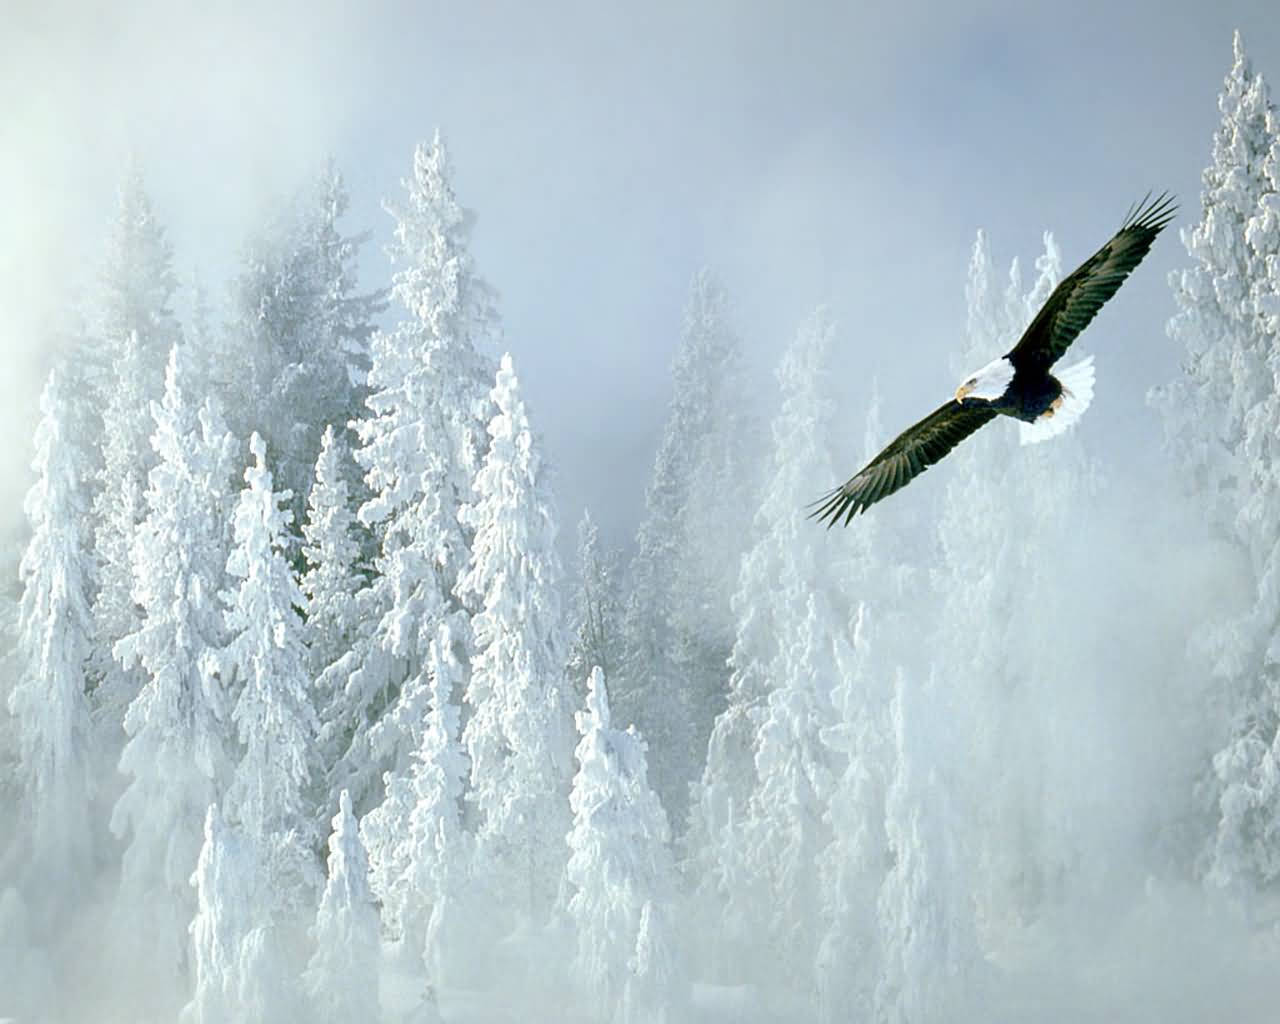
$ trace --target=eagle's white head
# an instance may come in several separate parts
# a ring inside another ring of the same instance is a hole
[[[955,392],[955,400],[961,403],[966,397],[991,401],[995,401],[1004,395],[1015,374],[1015,369],[1008,359],[1000,357],[968,376]]]

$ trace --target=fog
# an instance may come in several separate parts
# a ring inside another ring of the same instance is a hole
[[[860,449],[872,387],[880,395],[884,440],[952,394],[964,331],[966,270],[977,229],[987,232],[999,268],[1017,256],[1029,281],[1044,231],[1053,231],[1067,272],[1113,234],[1129,204],[1150,190],[1177,193],[1182,213],[1086,336],[1098,368],[1097,398],[1070,442],[1104,482],[1077,530],[1041,531],[1064,545],[1043,558],[1064,596],[1036,627],[1063,640],[1046,680],[1065,681],[1030,730],[1053,741],[1039,753],[1049,830],[1071,835],[1078,857],[1049,912],[983,946],[991,981],[970,979],[964,1020],[1267,1020],[1277,997],[1275,936],[1264,912],[1198,880],[1192,841],[1179,831],[1225,723],[1204,719],[1210,686],[1188,661],[1187,640],[1208,616],[1244,610],[1252,596],[1245,557],[1206,529],[1180,487],[1147,393],[1178,374],[1182,354],[1164,327],[1174,311],[1167,275],[1188,261],[1176,231],[1194,222],[1233,31],[1239,29],[1255,67],[1280,84],[1280,23],[1273,0],[1055,6],[1001,2],[864,4],[652,3],[631,8],[583,3],[185,4],[10,0],[0,21],[0,360],[0,430],[11,441],[0,456],[0,537],[22,536],[38,396],[60,336],[92,308],[121,176],[136,163],[176,254],[178,319],[188,322],[195,280],[208,288],[219,320],[246,241],[290,192],[332,157],[352,196],[345,229],[373,233],[360,255],[361,288],[386,287],[393,222],[381,202],[400,196],[415,145],[439,128],[449,141],[459,199],[476,213],[475,266],[500,294],[501,350],[511,350],[553,478],[565,560],[581,510],[590,508],[607,546],[631,556],[668,407],[689,281],[704,266],[720,276],[747,358],[743,402],[772,417],[778,402],[772,370],[804,318],[824,303],[838,326],[833,361],[851,459]],[[934,520],[961,471],[944,463],[876,513],[922,578],[939,566]],[[171,1002],[93,964],[74,980],[90,1008],[105,990],[117,1019],[164,1010]],[[788,1020],[787,1005],[706,981],[696,1019]],[[117,942],[108,877],[70,926],[65,946],[85,953]],[[470,1004],[460,988],[442,1001],[446,1019],[488,1020],[496,1003]],[[914,612],[933,624],[946,597],[932,593]],[[529,986],[545,1019],[555,1019],[558,997]]]

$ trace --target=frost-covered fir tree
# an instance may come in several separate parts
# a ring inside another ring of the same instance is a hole
[[[662,1021],[680,1009],[684,998],[677,939],[669,916],[674,894],[674,870],[668,845],[670,837],[665,813],[647,781],[646,744],[631,726],[626,731],[612,727],[604,675],[598,667],[590,674],[585,709],[575,714],[581,738],[575,751],[578,764],[570,798],[574,824],[567,837],[570,853],[565,875],[569,886],[568,914],[576,933],[577,949],[573,971],[591,1006],[616,1008],[611,1019],[618,1021]]]
[[[1152,402],[1163,412],[1169,449],[1180,471],[1207,509],[1211,525],[1230,534],[1247,475],[1241,448],[1246,416],[1271,389],[1265,370],[1267,347],[1262,324],[1252,307],[1252,287],[1262,276],[1266,253],[1255,251],[1245,236],[1267,187],[1264,163],[1275,139],[1274,110],[1265,79],[1253,71],[1237,32],[1234,38],[1234,60],[1219,97],[1220,121],[1213,138],[1210,163],[1202,175],[1202,217],[1181,233],[1192,264],[1171,274],[1170,282],[1178,312],[1168,323],[1169,334],[1183,345],[1183,375],[1152,395]]]
[[[343,235],[338,226],[350,203],[343,180],[331,163],[248,245],[235,290],[235,341],[245,350],[248,367],[225,367],[227,375],[246,381],[248,408],[236,411],[238,429],[259,431],[277,455],[279,482],[296,496],[293,509],[297,517],[318,452],[321,430],[328,424],[345,436],[348,422],[359,416],[366,390],[372,320],[386,307],[382,292],[358,293],[356,269],[359,248],[368,235]]]
[[[347,792],[340,794],[338,813],[332,818],[332,830],[329,840],[328,879],[321,899],[313,933],[316,947],[302,979],[312,1009],[308,1019],[322,1024],[349,1024],[380,1019],[378,979],[380,966],[379,918],[369,886],[369,866]]]
[[[225,646],[226,632],[218,595],[224,584],[230,525],[231,484],[238,448],[209,400],[197,410],[185,385],[185,351],[177,345],[170,354],[163,402],[151,406],[156,429],[151,439],[159,462],[149,474],[145,518],[138,528],[132,557],[136,568],[134,598],[144,613],[138,629],[117,642],[113,653],[126,670],[138,665],[145,681],[124,716],[126,740],[119,767],[129,780],[112,813],[112,830],[126,840],[121,873],[121,909],[154,922],[143,934],[159,943],[176,942],[191,915],[189,878],[198,854],[202,816],[229,780],[230,695],[215,665],[214,653]]]
[[[34,482],[23,505],[32,535],[19,567],[23,588],[19,611],[17,665],[22,671],[8,697],[8,709],[17,721],[23,801],[18,831],[27,833],[28,884],[41,901],[52,894],[61,899],[80,891],[90,880],[94,843],[90,809],[94,784],[85,673],[92,633],[88,596],[91,575],[83,478],[87,468],[78,461],[79,449],[69,438],[61,372],[54,368],[40,399],[41,417],[35,436]]]
[[[618,708],[622,718],[639,724],[655,752],[654,784],[678,829],[682,828],[689,801],[688,785],[696,780],[712,723],[724,704],[728,678],[725,662],[733,644],[733,625],[728,600],[749,526],[751,475],[745,453],[749,450],[751,414],[743,402],[741,345],[728,324],[726,293],[706,271],[695,276],[686,310],[682,343],[673,368],[674,395],[646,496],[646,508],[630,570],[628,602],[625,615],[625,658],[618,675]]]
[[[346,697],[346,686],[362,652],[367,651],[373,624],[368,613],[373,595],[367,587],[353,500],[343,471],[350,455],[332,428],[325,428],[303,527],[305,569],[300,582],[306,601],[305,611],[308,664],[313,680],[314,703],[320,722],[316,756],[321,785],[328,793],[321,805],[325,814],[332,806],[333,795],[326,781],[351,739],[351,713],[365,710],[352,708]]]
[[[570,681],[575,688],[584,687],[591,669],[598,666],[608,675],[618,666],[621,659],[621,607],[615,558],[601,548],[597,527],[588,510],[584,510],[578,529],[578,576],[571,611],[574,623],[574,633],[569,656],[568,672]]]
[[[878,893],[889,848],[885,828],[885,796],[892,767],[891,749],[884,739],[889,723],[888,708],[880,695],[886,676],[879,673],[875,652],[878,631],[870,619],[878,613],[865,602],[859,602],[848,658],[841,663],[841,681],[833,697],[837,722],[821,734],[822,742],[843,759],[844,767],[834,785],[825,816],[833,839],[819,859],[818,883],[826,898],[821,918],[825,928],[814,961],[818,1019],[831,1024],[846,1020],[849,1006],[871,1007],[881,966],[881,947],[876,926]]]
[[[1194,642],[1214,675],[1213,709],[1227,708],[1227,723],[1204,794],[1216,804],[1214,833],[1208,843],[1207,870],[1212,882],[1242,889],[1254,884],[1273,885],[1280,877],[1280,772],[1280,644],[1274,640],[1280,627],[1280,529],[1274,512],[1280,496],[1280,448],[1274,427],[1280,414],[1280,154],[1280,119],[1263,77],[1253,72],[1237,33],[1234,43],[1234,61],[1218,101],[1222,118],[1214,137],[1211,162],[1203,173],[1202,219],[1182,235],[1193,264],[1170,278],[1179,312],[1169,323],[1169,332],[1185,346],[1182,375],[1154,398],[1164,411],[1170,450],[1184,479],[1192,480],[1197,504],[1207,507],[1211,528],[1241,549],[1253,576],[1253,601],[1243,615],[1207,622]]]
[[[550,906],[563,866],[563,839],[568,827],[566,796],[571,772],[570,713],[564,681],[565,649],[558,591],[562,575],[555,546],[557,526],[546,471],[524,405],[509,354],[502,358],[491,397],[497,412],[489,424],[490,446],[475,481],[473,502],[464,509],[464,521],[475,531],[471,563],[456,589],[463,601],[479,609],[472,620],[475,647],[465,696],[472,712],[462,734],[471,762],[471,798],[477,814],[477,857],[502,905],[533,920]]]
[[[452,654],[455,644],[447,624],[442,624],[428,653],[427,674],[430,687],[430,709],[424,722],[422,741],[407,775],[388,774],[385,799],[361,822],[361,833],[370,856],[372,885],[382,907],[382,917],[390,935],[412,948],[421,950],[428,977],[436,985],[447,980],[464,951],[460,931],[465,925],[460,913],[466,910],[471,839],[462,824],[462,800],[470,766],[460,740],[460,710],[452,695],[461,679],[461,667]]]
[[[733,603],[739,627],[732,654],[729,704],[713,729],[689,840],[705,901],[720,918],[716,970],[740,970],[749,953],[763,959],[753,969],[809,974],[817,932],[811,929],[818,916],[816,857],[828,839],[823,815],[833,782],[832,756],[820,741],[820,730],[834,721],[831,699],[839,677],[839,662],[850,642],[850,587],[868,572],[870,535],[862,532],[834,560],[803,511],[815,480],[834,478],[831,447],[837,426],[828,365],[834,330],[821,310],[803,325],[777,369],[783,404],[772,426],[773,446],[763,500],[755,516],[756,541],[743,560]]]
[[[393,295],[409,314],[392,332],[374,334],[366,416],[355,425],[361,446],[355,453],[372,496],[360,509],[360,520],[377,532],[376,584],[362,600],[362,616],[377,623],[368,640],[360,642],[342,667],[344,703],[338,715],[346,747],[332,774],[331,789],[349,788],[356,807],[367,807],[379,800],[380,779],[386,770],[404,771],[417,744],[427,694],[422,665],[440,623],[462,612],[452,590],[466,563],[471,531],[458,518],[458,506],[468,498],[483,441],[494,364],[481,351],[496,326],[492,290],[474,271],[468,247],[473,217],[455,200],[447,151],[437,133],[434,143],[417,147],[405,201],[387,206],[397,221],[392,254],[401,267],[393,277]],[[454,636],[460,646],[466,633],[459,621]]]
[[[103,411],[102,460],[99,489],[94,500],[95,545],[97,590],[93,608],[94,641],[91,669],[96,682],[94,699],[105,743],[117,749],[122,740],[121,725],[125,710],[141,685],[139,670],[124,671],[111,653],[115,642],[140,628],[139,609],[133,598],[134,572],[132,557],[136,531],[145,514],[144,492],[147,473],[156,458],[146,436],[148,416],[143,412],[155,396],[142,372],[139,335],[131,331],[113,364],[114,382]]]
[[[229,642],[221,654],[221,677],[234,681],[238,695],[231,713],[242,751],[223,801],[227,815],[238,823],[248,841],[259,846],[259,857],[271,880],[270,891],[277,905],[293,909],[314,899],[315,869],[310,852],[317,838],[311,825],[307,796],[314,767],[314,740],[318,730],[303,642],[304,626],[300,612],[305,600],[289,566],[286,541],[292,513],[285,507],[291,495],[274,491],[271,471],[267,468],[265,443],[255,432],[248,443],[254,462],[244,472],[245,483],[234,514],[234,545],[225,567],[233,583],[222,595]]]
[[[355,510],[345,474],[349,453],[330,425],[323,433],[302,531],[304,542],[302,549],[306,567],[300,581],[305,603],[309,663],[313,675],[317,676],[351,646],[359,628],[356,595],[362,584],[359,538],[356,533]]]
[[[886,798],[885,820],[890,866],[878,898],[878,913],[881,947],[881,968],[874,996],[874,1020],[895,1024],[953,1018],[979,960],[970,917],[962,911],[966,888],[955,843],[954,812],[938,779],[947,766],[937,763],[938,736],[948,725],[931,707],[939,686],[931,678],[924,687],[900,671],[895,682],[891,717],[895,767]]]
[[[273,1024],[300,1019],[294,990],[274,950],[271,931],[261,925],[261,867],[256,858],[256,846],[224,820],[216,805],[210,805],[205,817],[203,841],[190,883],[196,891],[196,911],[189,928],[193,953],[193,996],[180,1013],[181,1024]]]
[[[123,670],[110,653],[115,642],[138,629],[138,612],[132,596],[134,582],[131,555],[135,530],[145,514],[143,498],[149,472],[157,460],[149,439],[153,425],[145,410],[162,396],[166,360],[172,347],[183,339],[171,306],[177,286],[172,247],[155,215],[137,164],[131,165],[121,185],[117,217],[111,231],[102,277],[95,329],[102,342],[86,368],[98,397],[101,421],[93,435],[102,439],[93,506],[94,550],[97,558],[93,653],[90,668],[96,690],[94,700],[103,739],[115,751],[123,741],[121,727],[124,711],[142,683],[138,673]]]

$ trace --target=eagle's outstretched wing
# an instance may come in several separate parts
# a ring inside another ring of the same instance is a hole
[[[814,502],[811,516],[832,526],[843,518],[845,526],[858,513],[904,486],[915,477],[941,459],[963,440],[998,414],[988,406],[979,402],[963,403],[951,400],[899,435],[865,467],[843,484]]]
[[[1160,231],[1171,221],[1177,208],[1171,195],[1164,193],[1153,201],[1149,196],[1131,208],[1118,232],[1091,257],[1059,284],[1006,358],[1019,370],[1047,371],[1091,321],[1103,304],[1113,296],[1127,277],[1146,255]]]

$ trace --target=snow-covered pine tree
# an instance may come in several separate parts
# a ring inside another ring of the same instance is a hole
[[[145,682],[124,715],[127,738],[119,768],[129,779],[110,819],[113,831],[126,839],[121,875],[121,909],[152,922],[142,934],[158,943],[174,943],[176,959],[182,960],[180,935],[191,915],[189,878],[198,854],[202,816],[227,783],[229,768],[230,693],[214,668],[214,653],[225,647],[226,631],[216,595],[223,589],[230,528],[231,483],[238,447],[209,400],[197,411],[185,387],[185,351],[177,345],[170,354],[163,402],[151,404],[155,427],[152,442],[159,461],[149,474],[145,517],[137,532],[132,556],[136,568],[134,598],[144,614],[137,630],[118,641],[113,652],[124,668],[141,667]]]
[[[833,782],[833,756],[819,740],[820,729],[833,723],[832,694],[839,680],[839,662],[850,642],[850,590],[869,575],[872,518],[835,559],[803,512],[816,481],[836,478],[831,451],[837,425],[828,364],[835,329],[821,309],[799,331],[777,370],[783,401],[772,426],[773,446],[764,498],[755,516],[755,543],[744,558],[733,604],[739,625],[731,659],[730,698],[713,731],[688,843],[697,867],[703,905],[720,918],[713,971],[781,972],[773,979],[795,983],[800,971],[808,984],[817,933],[816,857],[827,842],[828,827],[822,820]],[[792,932],[797,924],[811,926],[803,936]]]
[[[570,854],[565,873],[570,891],[567,910],[578,940],[573,972],[592,1007],[614,1007],[615,1021],[663,1020],[683,1005],[681,961],[674,948],[679,945],[669,917],[674,895],[674,870],[668,845],[670,837],[665,813],[647,781],[646,744],[632,727],[625,731],[612,727],[604,675],[598,667],[590,674],[585,709],[575,714],[581,738],[575,751],[579,767],[569,796],[574,820],[567,838]]]
[[[849,1006],[871,1007],[880,970],[880,940],[876,925],[878,894],[889,849],[885,828],[885,795],[893,765],[884,737],[889,730],[889,709],[881,695],[885,678],[875,657],[878,630],[871,617],[878,613],[861,601],[856,614],[848,658],[841,663],[841,681],[833,697],[837,723],[820,734],[823,742],[844,760],[844,768],[834,785],[826,813],[833,840],[819,858],[818,882],[826,897],[821,919],[825,929],[814,962],[818,1019],[828,1024],[846,1021]]]
[[[584,510],[578,529],[577,580],[571,608],[574,630],[569,656],[568,677],[573,688],[585,693],[586,681],[593,667],[599,666],[608,678],[621,661],[621,604],[618,592],[618,576],[615,557],[601,549],[597,527],[588,510]]]
[[[384,771],[404,772],[417,743],[426,701],[423,662],[441,621],[456,619],[461,608],[452,591],[466,563],[471,531],[458,520],[458,507],[468,496],[482,447],[494,364],[480,351],[497,325],[492,290],[474,271],[468,245],[473,218],[455,199],[447,149],[437,133],[434,143],[417,147],[405,202],[387,206],[397,221],[393,258],[403,266],[393,277],[393,294],[410,315],[395,330],[374,334],[366,414],[355,426],[361,445],[355,454],[372,497],[360,508],[360,520],[379,537],[375,585],[361,597],[362,617],[377,622],[373,632],[342,664],[344,705],[337,717],[347,744],[331,775],[331,791],[348,788],[357,809],[378,803]],[[453,634],[461,655],[466,631],[456,620]]]
[[[300,611],[306,602],[291,571],[286,552],[290,517],[288,492],[274,492],[271,471],[267,468],[265,442],[254,432],[248,446],[254,462],[244,472],[245,485],[234,514],[234,545],[225,567],[233,582],[222,594],[228,642],[220,657],[222,678],[234,681],[239,693],[231,713],[242,751],[223,801],[227,817],[239,824],[247,841],[255,844],[269,883],[262,895],[278,908],[290,911],[312,904],[319,884],[311,850],[318,844],[307,799],[314,770],[316,723],[303,642],[304,626]]]
[[[713,721],[724,705],[729,675],[724,663],[733,645],[733,620],[728,604],[749,525],[753,481],[745,454],[749,449],[751,415],[743,401],[741,344],[729,326],[725,291],[707,271],[695,275],[686,309],[682,343],[673,368],[673,399],[646,496],[646,506],[629,575],[629,596],[624,620],[625,656],[618,675],[617,706],[622,719],[637,722],[655,751],[654,783],[678,830],[682,830],[689,802],[689,784],[697,779]]]
[[[1168,447],[1181,475],[1208,510],[1210,524],[1231,537],[1247,476],[1241,448],[1246,416],[1269,390],[1265,367],[1267,351],[1262,322],[1251,307],[1252,286],[1263,277],[1265,253],[1256,252],[1246,238],[1247,228],[1268,188],[1263,164],[1275,140],[1274,111],[1266,81],[1253,70],[1237,31],[1233,40],[1234,58],[1218,101],[1221,119],[1213,137],[1210,163],[1202,173],[1202,217],[1180,233],[1192,264],[1171,274],[1170,284],[1178,311],[1168,324],[1169,335],[1183,345],[1183,374],[1151,396],[1152,403],[1163,413]]]
[[[258,847],[224,819],[215,804],[206,812],[202,844],[190,883],[196,892],[196,912],[189,927],[193,954],[193,995],[178,1017],[182,1024],[275,1024],[300,1019],[290,983],[271,944],[272,934],[260,925],[261,867],[256,858]]]
[[[85,674],[92,633],[88,594],[92,572],[88,547],[84,481],[86,468],[77,457],[81,451],[69,437],[61,371],[52,370],[40,399],[41,417],[35,436],[34,482],[23,504],[32,535],[20,565],[23,592],[19,608],[17,664],[22,673],[8,696],[8,708],[17,720],[23,800],[19,831],[27,831],[27,884],[33,898],[64,900],[79,893],[90,880],[94,844],[91,804],[94,770]]]
[[[881,965],[873,1002],[875,1020],[894,1024],[955,1018],[966,994],[964,983],[972,981],[978,958],[971,917],[963,912],[967,889],[959,870],[960,859],[954,847],[954,813],[938,775],[947,767],[936,762],[939,731],[947,725],[932,708],[939,685],[931,678],[924,687],[900,670],[895,681],[891,716],[895,766],[884,804],[890,866],[878,897]]]
[[[305,597],[308,660],[313,676],[317,676],[351,646],[359,627],[355,596],[362,584],[359,540],[356,533],[355,511],[345,475],[346,464],[350,458],[348,450],[330,425],[323,433],[302,531],[304,542],[302,549],[306,567],[300,582]]]
[[[123,670],[110,653],[115,642],[139,628],[138,613],[133,598],[134,574],[131,556],[135,532],[145,513],[143,498],[149,472],[158,459],[149,439],[153,423],[145,410],[162,396],[166,361],[173,346],[182,340],[182,331],[170,307],[177,287],[172,248],[155,216],[137,163],[128,169],[120,188],[118,213],[109,238],[95,327],[102,344],[83,371],[93,386],[102,423],[91,434],[102,440],[92,512],[96,562],[96,595],[93,603],[94,639],[90,669],[95,688],[94,703],[103,742],[116,754],[124,741],[121,726],[125,710],[143,682],[138,672]]]
[[[347,792],[340,793],[338,813],[333,817],[329,842],[328,879],[321,899],[313,933],[316,947],[302,979],[312,1010],[309,1019],[320,1024],[348,1024],[377,1021],[380,1016],[379,996],[380,942],[378,913],[369,887],[369,866]]]
[[[155,453],[145,437],[146,410],[155,396],[144,389],[148,383],[141,372],[140,343],[137,333],[132,331],[113,364],[114,382],[103,411],[102,460],[99,488],[94,500],[95,546],[97,592],[93,605],[94,645],[91,654],[91,670],[96,682],[94,701],[104,744],[117,752],[123,740],[122,722],[126,708],[142,683],[138,668],[126,672],[112,656],[113,643],[140,628],[139,610],[133,598],[134,576],[132,557],[135,533],[145,514],[144,491],[148,469],[155,463]]]
[[[339,436],[328,426],[324,433],[302,531],[304,540],[302,551],[306,566],[300,584],[307,601],[305,610],[308,664],[313,681],[313,698],[321,729],[316,739],[317,781],[327,796],[320,802],[322,818],[333,808],[327,781],[351,739],[353,709],[347,699],[346,686],[361,653],[367,650],[373,631],[372,616],[366,615],[371,597],[362,557],[356,510],[343,470],[351,458]]]
[[[1211,162],[1203,173],[1202,219],[1182,235],[1193,265],[1170,277],[1179,312],[1169,323],[1169,333],[1185,346],[1182,376],[1153,397],[1164,413],[1170,451],[1183,478],[1190,481],[1198,504],[1207,507],[1210,527],[1241,550],[1253,576],[1253,600],[1244,614],[1208,621],[1194,641],[1215,678],[1213,707],[1226,709],[1226,723],[1203,794],[1216,804],[1214,831],[1207,845],[1206,864],[1211,881],[1243,890],[1280,881],[1280,774],[1280,642],[1280,528],[1274,512],[1280,496],[1280,449],[1275,428],[1280,409],[1280,120],[1264,78],[1253,71],[1237,32],[1234,42],[1234,61],[1218,101],[1222,118],[1214,137]]]
[[[318,453],[321,430],[328,424],[345,436],[348,422],[359,416],[366,388],[372,320],[386,307],[383,292],[357,293],[356,266],[359,248],[368,235],[343,236],[337,225],[349,206],[347,191],[337,170],[329,163],[247,247],[235,292],[234,330],[239,345],[246,349],[248,364],[231,372],[239,380],[249,371],[246,408],[237,410],[236,427],[246,432],[257,429],[277,456],[279,483],[295,495],[292,509],[298,518]]]
[[[563,838],[568,829],[567,796],[571,772],[570,713],[564,678],[566,648],[558,594],[562,574],[555,545],[557,528],[547,474],[524,405],[509,354],[503,357],[491,395],[497,413],[489,423],[490,446],[475,480],[473,502],[463,509],[463,521],[475,531],[470,565],[456,587],[461,600],[479,610],[472,619],[475,646],[465,698],[473,711],[462,734],[471,762],[471,797],[477,816],[477,855],[501,907],[535,921],[550,907],[563,867]]]
[[[448,979],[466,950],[460,936],[465,924],[458,912],[466,910],[471,838],[462,826],[462,798],[470,766],[460,740],[460,710],[452,696],[461,679],[461,667],[452,654],[455,644],[447,624],[441,624],[428,653],[426,673],[430,689],[430,708],[423,726],[423,738],[408,775],[388,774],[385,799],[361,822],[361,833],[369,852],[373,890],[381,903],[383,920],[389,934],[410,948],[420,949],[429,980],[437,986]]]

